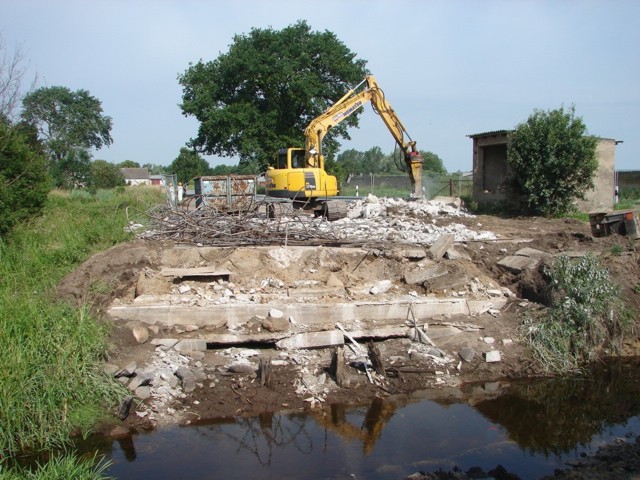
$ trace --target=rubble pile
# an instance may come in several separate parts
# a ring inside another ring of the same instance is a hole
[[[205,208],[193,211],[165,210],[150,213],[151,228],[139,234],[140,238],[159,240],[176,240],[204,245],[229,246],[262,245],[277,243],[288,245],[312,245],[339,244],[374,247],[391,243],[400,244],[428,245],[444,234],[453,234],[456,241],[488,240],[497,238],[492,232],[476,232],[460,224],[439,225],[437,218],[472,216],[465,212],[458,201],[424,200],[407,201],[396,198],[378,198],[369,194],[365,199],[349,202],[345,217],[332,222],[321,216],[312,216],[305,212],[282,208],[276,219],[261,212],[261,208],[232,215],[222,214],[218,210]]]

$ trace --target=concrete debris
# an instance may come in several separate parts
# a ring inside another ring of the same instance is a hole
[[[475,350],[469,347],[463,347],[459,352],[458,354],[461,359],[465,362],[470,362],[474,359],[475,355]]]
[[[495,350],[491,350],[489,351],[484,353],[485,362],[487,363],[491,363],[500,362],[501,360],[501,356],[499,351]]]
[[[437,260],[443,257],[447,251],[453,244],[455,240],[455,236],[452,234],[447,234],[441,236],[435,240],[429,249],[429,254],[432,259]]]

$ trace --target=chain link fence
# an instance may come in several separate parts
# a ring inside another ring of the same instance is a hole
[[[341,195],[360,196],[365,196],[370,193],[377,196],[406,197],[410,196],[412,192],[409,177],[405,175],[362,174],[350,176],[341,188]],[[471,197],[473,185],[472,173],[440,174],[435,174],[423,172],[422,177],[422,187],[424,198],[430,199],[439,196]]]

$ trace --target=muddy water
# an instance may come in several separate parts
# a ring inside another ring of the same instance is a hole
[[[101,452],[114,463],[107,473],[119,479],[228,479],[402,479],[413,472],[479,468],[487,472],[499,465],[523,479],[538,479],[584,454],[594,453],[599,445],[617,438],[640,435],[640,363],[634,361],[600,366],[587,378],[564,380],[542,380],[508,384],[501,382],[467,386],[461,390],[419,392],[409,397],[379,399],[359,407],[329,406],[309,412],[264,414],[250,419],[209,419],[187,426],[152,431],[102,445]]]

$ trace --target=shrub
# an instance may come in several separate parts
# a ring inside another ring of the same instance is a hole
[[[558,372],[578,370],[585,364],[598,358],[607,350],[615,351],[619,349],[626,328],[630,323],[630,315],[622,300],[619,287],[611,282],[608,272],[594,256],[587,256],[576,260],[563,256],[558,259],[545,272],[549,285],[550,308],[537,319],[529,315],[525,320],[523,334],[546,369]]]

